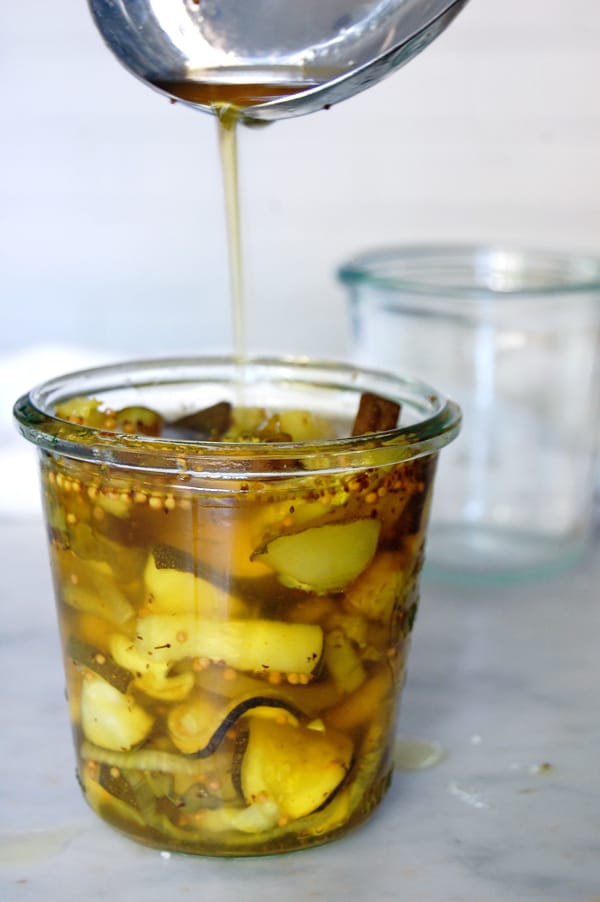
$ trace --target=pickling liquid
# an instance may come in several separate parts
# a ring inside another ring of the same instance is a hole
[[[156,87],[179,99],[199,105],[212,107],[216,110],[226,107],[238,110],[240,116],[244,109],[254,105],[294,95],[318,84],[313,80],[294,83],[263,82],[247,83],[200,82],[192,80],[184,81],[156,81]]]
[[[165,849],[220,855],[270,854],[321,844],[363,822],[384,795],[399,756],[394,754],[395,718],[418,600],[418,583],[435,456],[345,472],[304,474],[301,462],[296,476],[282,472],[266,485],[261,473],[214,496],[200,485],[162,473],[100,468],[46,454],[43,465],[44,495],[79,779],[89,805],[103,818],[139,841]],[[281,413],[285,432],[307,428],[305,415]],[[412,767],[424,750],[411,748]],[[233,414],[247,425],[249,410]],[[126,413],[112,410],[107,415],[119,421]]]

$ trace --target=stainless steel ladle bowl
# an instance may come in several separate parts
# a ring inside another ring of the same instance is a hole
[[[440,34],[466,4],[468,0],[88,0],[91,11],[106,44],[127,69],[143,81],[177,99],[204,111],[217,112],[227,106],[240,107],[243,120],[268,121],[305,114],[331,105],[360,92],[410,60]]]

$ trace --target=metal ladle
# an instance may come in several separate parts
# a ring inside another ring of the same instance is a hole
[[[229,107],[239,108],[239,118],[246,121],[266,122],[313,112],[355,95],[409,61],[439,35],[466,4],[468,0],[88,0],[93,17],[108,47],[131,73],[165,94],[203,111],[218,113]]]

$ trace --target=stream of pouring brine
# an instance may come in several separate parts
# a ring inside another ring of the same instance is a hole
[[[245,342],[244,311],[243,261],[240,216],[237,144],[238,117],[223,115],[217,117],[219,145],[225,202],[226,225],[227,231],[233,339],[234,356],[238,365],[242,363],[246,354]]]
[[[306,71],[304,66],[297,69],[274,67],[267,72],[269,77],[260,79],[255,76],[247,80],[239,78],[239,73],[232,69],[231,74],[237,74],[237,79],[230,83],[217,81],[210,82],[198,81],[194,78],[172,81],[155,80],[154,85],[176,98],[208,107],[216,114],[224,191],[228,249],[234,357],[239,365],[246,357],[245,336],[243,254],[241,230],[238,177],[237,132],[246,110],[254,105],[275,100],[313,88],[333,76],[330,70]]]

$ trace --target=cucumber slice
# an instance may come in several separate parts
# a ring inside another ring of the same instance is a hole
[[[173,775],[179,775],[194,781],[199,779],[206,771],[205,763],[176,754],[158,749],[145,747],[140,750],[124,751],[109,750],[84,741],[81,746],[80,752],[82,759],[100,763],[104,763],[119,768]]]
[[[132,680],[132,675],[128,670],[121,666],[110,656],[103,653],[93,646],[82,641],[75,636],[70,636],[66,645],[66,655],[76,663],[96,673],[120,692],[126,692]]]
[[[320,594],[342,591],[368,566],[375,554],[381,525],[379,521],[370,518],[324,524],[307,528],[298,532],[276,537],[254,553],[252,559],[263,563],[275,571],[282,585]]]
[[[328,633],[325,638],[324,661],[337,687],[341,692],[348,693],[354,692],[366,680],[366,673],[361,660],[351,640],[338,628]]]
[[[226,806],[214,809],[206,808],[199,811],[194,815],[191,826],[183,828],[174,823],[165,813],[158,812],[150,821],[150,826],[164,836],[193,845],[198,842],[202,844],[206,843],[208,834],[229,834],[236,833],[248,836],[249,845],[256,844],[256,835],[272,832],[276,825],[280,814],[275,804],[270,800],[260,800],[245,808]],[[228,839],[220,839],[220,845],[227,848]],[[239,841],[239,834],[236,838],[236,845]]]
[[[120,592],[107,580],[101,581],[99,577],[93,589],[82,585],[67,583],[62,588],[62,599],[70,607],[80,612],[95,615],[121,628],[125,628],[134,615],[134,608]]]
[[[323,715],[328,728],[332,727],[336,730],[355,730],[369,724],[373,719],[376,712],[388,712],[394,704],[396,688],[391,667],[387,663],[382,665],[364,682],[352,693],[346,697],[341,703]]]
[[[277,621],[255,620],[205,620],[182,614],[156,614],[140,618],[136,625],[136,646],[151,662],[166,661],[171,663],[189,657],[207,658],[212,661],[221,661],[238,670],[268,673],[273,670],[281,673],[312,674],[319,665],[323,649],[323,633],[320,626],[312,624],[293,624]]]
[[[252,835],[263,833],[275,827],[280,814],[275,804],[270,800],[259,800],[254,804],[242,809],[229,807],[203,811],[197,821],[199,827],[203,830],[210,832],[227,832],[233,830]]]
[[[241,766],[241,786],[246,802],[251,805],[260,799],[274,801],[282,816],[294,820],[314,812],[328,802],[343,781],[351,766],[354,746],[348,736],[332,732],[323,733],[301,726],[293,726],[251,717],[248,742]]]
[[[263,694],[235,700],[222,700],[204,693],[187,702],[176,706],[169,713],[167,722],[170,737],[176,747],[185,754],[192,755],[199,758],[206,758],[214,753],[230,730],[240,718],[252,711],[254,717],[275,718],[296,724],[304,717],[303,713],[284,699]]]
[[[136,808],[122,799],[113,795],[98,782],[85,767],[80,776],[81,784],[84,794],[90,806],[103,817],[110,821],[115,820],[120,823],[124,823],[130,827],[138,828],[146,826],[144,819]]]
[[[175,553],[166,558],[166,551],[176,551],[159,545],[149,557],[144,572],[144,581],[148,596],[148,608],[154,613],[188,613],[210,618],[243,616],[246,612],[245,603],[220,587],[186,569],[181,569],[175,566],[178,561]]]
[[[398,552],[384,551],[379,554],[368,568],[347,590],[344,601],[344,607],[348,610],[358,612],[370,620],[378,622],[389,623],[394,613],[401,604],[412,582],[405,556]]]
[[[280,432],[290,435],[295,442],[301,442],[318,441],[334,437],[335,433],[327,419],[318,415],[304,410],[293,409],[281,411],[273,417]]]
[[[148,696],[165,701],[180,701],[188,696],[194,685],[194,675],[188,671],[168,676],[169,666],[168,662],[155,660],[141,653],[130,639],[123,634],[115,633],[109,639],[111,653],[115,661],[122,667],[130,671],[130,677],[133,681],[133,687],[143,692]]]
[[[152,728],[153,718],[128,695],[122,693],[102,678],[88,673],[82,683],[81,698],[81,721],[84,734],[88,741],[104,748],[114,750],[127,751],[144,740]]]

